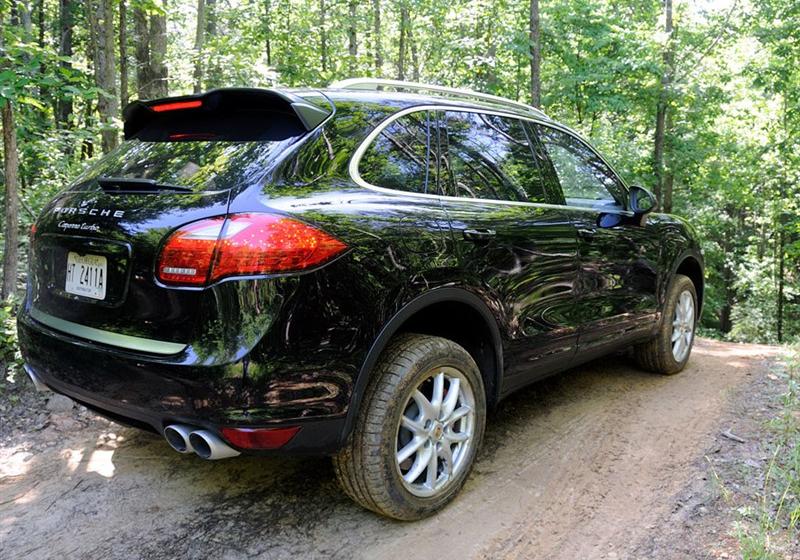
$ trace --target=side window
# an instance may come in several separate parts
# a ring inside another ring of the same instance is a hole
[[[565,197],[567,204],[582,206],[623,208],[622,204],[623,188],[614,172],[583,142],[568,133],[542,125],[536,125],[542,143],[552,163]]]
[[[435,115],[427,111],[420,111],[403,116],[392,122],[382,130],[365,151],[359,163],[359,174],[369,184],[386,188],[420,193],[439,194],[436,187],[435,162],[431,162],[431,138],[430,133]]]
[[[447,169],[441,174],[443,183],[446,176],[447,194],[460,197],[531,202],[545,202],[541,171],[534,157],[526,131],[521,121],[511,118],[456,111],[448,111],[442,115],[446,123],[446,134],[440,138],[441,150]]]

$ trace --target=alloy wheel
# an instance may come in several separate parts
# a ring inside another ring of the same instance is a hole
[[[468,464],[467,458],[471,452],[475,425],[475,403],[473,391],[465,375],[453,367],[440,367],[429,372],[415,388],[405,403],[397,428],[395,463],[403,485],[411,493],[420,497],[431,497],[442,491]]]
[[[684,290],[679,296],[675,310],[673,320],[673,328],[671,340],[673,356],[676,362],[681,362],[685,359],[689,352],[694,334],[695,322],[695,308],[694,299],[692,295],[688,290]]]

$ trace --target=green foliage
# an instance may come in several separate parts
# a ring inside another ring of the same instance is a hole
[[[2,370],[2,375],[0,378],[0,393],[4,390],[7,383],[13,383],[20,367],[22,366],[22,359],[19,352],[14,304],[10,301],[0,303],[0,367]]]
[[[663,31],[663,0],[558,0],[540,3],[543,107],[551,115],[589,137],[628,182],[654,188],[654,127],[663,73],[671,69],[672,82],[666,93],[670,121],[665,139],[665,167],[674,177],[674,212],[688,217],[700,233],[706,257],[707,287],[702,329],[736,340],[778,341],[778,294],[783,284],[783,341],[800,336],[800,48],[800,4],[791,0],[700,2],[674,0],[675,30],[669,37]],[[192,93],[196,62],[203,66],[203,89],[228,86],[319,86],[353,75],[399,76],[402,57],[404,78],[477,89],[521,100],[530,99],[528,0],[382,0],[379,33],[373,30],[373,2],[356,2],[353,16],[348,2],[336,0],[208,1],[207,20],[215,23],[201,50],[195,50],[196,3],[173,0],[128,0],[127,42],[129,98],[136,99],[136,31],[133,10],[166,14],[169,91],[172,95]],[[37,13],[30,13],[31,28],[25,29],[23,10],[37,10],[35,3],[0,2],[0,104],[11,101],[15,110],[21,166],[22,229],[54,193],[66,185],[98,155],[100,145],[97,100],[109,94],[96,87],[89,3],[74,2],[73,56],[57,56],[60,35],[57,0],[43,0],[43,27],[39,30]],[[73,105],[69,123],[56,123],[58,106],[69,100]],[[349,30],[356,32],[356,54],[349,54]],[[383,62],[376,68],[375,52],[379,44]],[[671,67],[663,56],[667,47],[673,54]]]

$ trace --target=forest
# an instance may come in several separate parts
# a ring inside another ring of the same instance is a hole
[[[2,114],[3,165],[0,180],[4,213],[2,224],[3,267],[0,341],[4,352],[13,351],[13,308],[23,293],[27,232],[43,204],[77,177],[89,163],[120,144],[121,110],[132,100],[184,94],[227,86],[322,86],[346,77],[377,76],[469,88],[531,103],[582,133],[598,147],[631,184],[641,184],[657,194],[663,211],[689,218],[703,239],[708,287],[701,334],[751,342],[791,342],[800,339],[800,5],[792,0],[375,0],[0,0],[0,110]]]

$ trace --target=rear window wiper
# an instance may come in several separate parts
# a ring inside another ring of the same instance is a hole
[[[103,190],[110,193],[119,193],[123,192],[130,193],[140,193],[164,191],[192,192],[193,188],[186,186],[160,183],[153,179],[143,178],[111,177],[99,177],[97,180]]]

